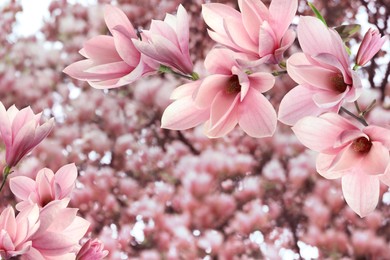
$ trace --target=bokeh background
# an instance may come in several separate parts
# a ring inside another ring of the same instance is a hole
[[[39,168],[47,167],[55,171],[66,163],[75,162],[79,170],[77,188],[72,197],[71,206],[79,208],[79,214],[91,222],[91,236],[99,238],[110,252],[109,259],[341,259],[390,259],[390,192],[387,186],[381,187],[381,197],[377,209],[363,220],[347,206],[342,196],[339,180],[333,181],[322,178],[315,171],[315,153],[306,150],[293,135],[289,127],[279,124],[277,132],[272,138],[256,139],[246,136],[239,128],[222,139],[208,139],[202,133],[202,127],[180,132],[160,129],[160,120],[163,110],[168,104],[171,91],[184,82],[170,75],[161,75],[145,78],[131,85],[107,91],[93,89],[85,83],[74,80],[61,72],[67,65],[82,58],[77,52],[86,40],[96,35],[109,33],[104,23],[102,7],[109,2],[121,7],[136,28],[148,28],[151,19],[163,19],[166,13],[174,13],[181,2],[191,15],[190,51],[198,72],[204,75],[202,60],[214,44],[209,38],[200,14],[203,1],[153,0],[78,0],[28,1],[4,0],[0,2],[0,100],[8,107],[14,103],[19,108],[31,106],[35,112],[42,111],[46,117],[55,117],[57,123],[54,131],[18,168],[14,174],[34,177]],[[330,1],[317,0],[313,2],[332,27],[350,22],[362,24],[362,30],[348,44],[351,48],[353,58],[363,34],[370,27],[377,27],[382,34],[390,34],[389,0]],[[384,48],[360,73],[366,89],[361,102],[366,105],[377,98],[377,105],[369,115],[368,121],[390,126],[389,47],[388,41]],[[278,78],[275,87],[267,94],[276,108],[284,94],[296,84],[285,75]],[[1,194],[0,210],[16,201],[7,187]],[[313,15],[305,1],[299,1],[298,15]],[[237,7],[236,1],[210,1],[224,3]],[[289,52],[298,51],[300,46],[296,43]],[[296,26],[298,17],[292,26]]]

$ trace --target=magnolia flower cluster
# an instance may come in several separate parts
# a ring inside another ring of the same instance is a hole
[[[80,247],[79,242],[88,230],[90,223],[77,215],[78,209],[68,207],[70,195],[74,187],[78,173],[75,164],[69,164],[62,167],[54,174],[50,169],[44,168],[37,173],[35,180],[25,176],[17,176],[10,179],[10,190],[20,201],[15,208],[20,212],[16,215],[12,206],[8,206],[0,215],[0,257],[8,259],[20,256],[24,259],[66,259],[74,259]],[[9,174],[13,176],[14,167],[36,146],[49,134],[54,124],[54,118],[40,125],[41,113],[35,115],[29,107],[19,110],[13,105],[7,111],[0,101],[0,115],[1,119],[0,126],[1,137],[4,142],[6,151],[5,158],[6,164],[3,175],[2,190]],[[84,249],[78,259],[91,259],[90,256],[99,255],[100,259],[109,253],[103,250],[103,246],[98,246],[100,254],[94,250]],[[91,243],[87,242],[85,247],[91,247]]]
[[[249,136],[259,138],[272,136],[275,132],[278,120],[287,125],[294,125],[293,131],[305,146],[321,153],[317,162],[317,171],[326,178],[343,177],[343,191],[346,201],[359,216],[365,216],[375,208],[379,195],[379,178],[387,185],[389,157],[388,135],[379,132],[387,133],[388,126],[369,126],[364,117],[368,110],[361,111],[357,102],[362,90],[362,84],[357,69],[367,63],[380,49],[387,39],[379,34],[377,30],[371,29],[367,32],[356,56],[355,64],[351,64],[345,41],[335,29],[328,27],[318,11],[313,7],[317,17],[301,16],[296,31],[289,28],[295,16],[298,6],[298,0],[273,0],[268,7],[256,0],[238,0],[239,11],[227,5],[216,3],[207,3],[202,6],[203,19],[209,27],[208,34],[218,45],[209,52],[204,62],[206,75],[201,77],[193,71],[193,65],[189,51],[189,18],[185,9],[180,5],[175,16],[168,13],[163,21],[153,20],[149,30],[136,31],[125,15],[117,7],[105,6],[104,18],[112,36],[97,36],[86,42],[80,53],[88,59],[73,63],[63,71],[76,79],[88,81],[91,86],[99,88],[113,88],[133,82],[143,76],[157,72],[169,72],[194,81],[176,88],[170,97],[174,100],[164,111],[161,122],[163,128],[183,130],[203,124],[204,134],[211,138],[221,137],[229,133],[238,125]],[[286,94],[280,104],[278,114],[266,95],[275,85],[275,76],[288,74],[298,85]],[[349,124],[343,131],[323,131],[319,137],[317,126],[324,120],[330,125]],[[296,34],[302,51],[284,59],[284,53],[294,42]],[[356,115],[344,107],[345,103],[354,103],[358,110]],[[357,127],[351,120],[360,121],[370,131]],[[369,188],[364,189],[362,185],[367,182],[368,176],[374,178]],[[339,116],[342,111],[352,116],[348,120]],[[330,141],[326,146],[334,149],[324,148],[319,144]],[[369,170],[372,165],[376,165],[374,173]],[[275,68],[282,69],[270,73]]]

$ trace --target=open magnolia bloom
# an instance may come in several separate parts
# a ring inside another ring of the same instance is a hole
[[[237,62],[237,59],[245,59],[245,54],[236,53],[231,50],[218,48],[211,51],[206,58],[205,63],[205,67],[211,74],[201,81],[187,84],[180,87],[172,94],[172,98],[176,99],[164,112],[162,119],[162,127],[177,130],[187,129],[205,121],[205,133],[208,137],[215,138],[223,136],[230,132],[237,124],[250,136],[259,138],[271,136],[275,132],[277,120],[275,111],[272,105],[262,93],[266,92],[273,87],[275,80],[273,75],[269,73],[261,72],[250,73],[241,68]]]
[[[316,116],[326,112],[338,112],[344,101],[352,102],[358,99],[361,92],[361,81],[356,72],[351,69],[347,52],[344,43],[339,35],[335,30],[328,28],[318,19],[314,17],[301,17],[298,26],[298,39],[303,52],[293,54],[287,61],[287,70],[290,77],[299,84],[284,96],[281,102],[278,116],[280,121],[286,124],[291,125],[295,124],[298,120],[306,116]]]
[[[21,210],[32,205],[36,204],[40,207],[44,207],[53,200],[61,200],[69,197],[74,187],[75,181],[77,177],[77,167],[73,164],[69,164],[62,166],[54,175],[53,171],[47,168],[42,169],[37,173],[36,180],[32,180],[31,178],[24,176],[16,176],[10,180],[10,188],[14,195],[22,201],[16,205],[16,209]]]
[[[330,179],[342,178],[342,189],[346,202],[359,216],[364,217],[376,208],[379,196],[380,180],[390,187],[390,158],[389,154],[390,146],[390,130],[379,126],[367,126],[362,129],[335,113],[327,113],[317,117],[306,117],[298,121],[292,128],[299,140],[308,148],[321,153],[317,157],[316,165],[317,171],[324,177]]]
[[[259,0],[238,0],[240,12],[229,6],[223,4],[215,3],[204,4],[202,7],[202,15],[207,25],[212,29],[208,31],[211,38],[215,41],[237,52],[241,52],[249,55],[250,59],[255,60],[261,59],[261,62],[277,64],[283,59],[283,53],[291,46],[295,39],[295,31],[288,29],[296,13],[298,4],[298,0],[272,0],[269,9]]]
[[[74,63],[65,68],[63,72],[76,79],[86,81],[93,87],[101,89],[108,88],[116,88],[133,82],[146,74],[157,71],[158,67],[157,63],[152,69],[152,62],[148,62],[148,66],[144,61],[141,53],[134,46],[132,39],[138,39],[135,30],[125,14],[117,7],[106,5],[104,11],[104,17],[108,28],[113,36],[101,35],[97,36],[87,41],[84,45],[80,52],[86,59]]]

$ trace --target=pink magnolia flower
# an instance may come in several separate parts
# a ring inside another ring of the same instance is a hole
[[[379,51],[387,39],[387,36],[379,37],[381,36],[378,30],[376,29],[372,29],[370,28],[366,33],[360,46],[357,55],[356,60],[356,64],[360,66],[364,66],[367,62],[371,60],[374,55]]]
[[[279,63],[283,58],[283,54],[286,49],[290,47],[295,39],[295,35],[294,31],[288,28],[292,21],[297,10],[298,1],[294,0],[272,0],[269,9],[259,0],[239,0],[238,3],[241,13],[229,6],[217,3],[204,4],[202,7],[202,15],[207,25],[212,29],[208,31],[210,37],[215,41],[237,52],[245,53],[250,55],[252,59],[260,59],[269,63]]]
[[[76,216],[78,209],[74,208],[67,208],[70,199],[62,199],[64,200],[53,201],[46,205],[40,212],[40,225],[38,229],[31,238],[32,244],[30,249],[26,254],[27,259],[59,259],[54,257],[66,255],[67,256],[72,252],[74,260],[74,253],[78,251],[79,245],[79,241],[86,233],[90,225],[88,221],[80,217]]]
[[[95,239],[93,240],[89,239],[82,247],[77,254],[76,259],[77,260],[98,260],[102,259],[106,256],[110,253],[106,250],[104,250],[104,246],[99,240]]]
[[[41,113],[34,114],[30,107],[27,107],[19,111],[13,104],[7,111],[4,106],[0,101],[0,132],[6,148],[6,160],[7,166],[11,168],[18,164],[18,163],[22,158],[36,147],[42,140],[48,136],[54,126],[54,120],[53,118],[42,124],[40,124],[41,117]]]
[[[38,206],[43,207],[53,200],[61,200],[69,197],[74,187],[74,184],[77,177],[77,167],[73,164],[69,164],[62,167],[54,174],[52,170],[45,168],[38,172],[35,181],[30,178],[23,176],[16,176],[10,180],[10,189],[16,197],[22,201],[15,206],[19,210],[34,204],[38,204]]]
[[[189,52],[189,20],[187,12],[182,5],[179,5],[177,15],[166,14],[164,21],[152,20],[151,25],[149,30],[143,30],[141,34],[142,41],[136,40],[133,39],[133,43],[139,51],[154,60],[166,66],[174,68],[185,74],[192,74],[193,70],[193,66]]]
[[[37,206],[34,206],[22,211],[15,217],[15,213],[13,208],[9,206],[1,213],[0,218],[0,253],[1,259],[9,259],[16,256],[22,255],[27,252],[30,248],[32,244],[31,240],[31,236],[36,232],[40,224],[39,219],[39,210]]]
[[[299,140],[308,148],[321,153],[317,156],[316,165],[317,171],[324,177],[330,179],[342,178],[342,190],[346,201],[353,210],[362,217],[374,210],[378,202],[379,195],[380,181],[384,182],[386,185],[390,185],[390,169],[386,169],[390,162],[389,152],[390,146],[390,130],[374,125],[368,126],[361,129],[344,118],[334,113],[327,113],[317,117],[306,117],[298,121],[292,128]]]
[[[257,72],[255,73],[248,73],[241,69],[236,59],[245,58],[245,55],[236,53],[228,49],[214,49],[207,56],[205,62],[205,67],[212,74],[201,81],[187,84],[182,86],[173,93],[173,98],[178,98],[164,112],[162,119],[162,127],[172,129],[186,129],[205,121],[205,134],[212,138],[220,137],[230,132],[238,124],[249,135],[253,137],[263,137],[270,136],[274,133],[276,126],[276,114],[272,105],[262,93],[266,92],[273,87],[275,79],[270,73]]]
[[[145,63],[141,54],[134,46],[132,39],[138,39],[135,30],[125,14],[117,7],[106,5],[104,11],[104,15],[105,21],[109,30],[113,36],[99,35],[87,41],[84,45],[80,52],[86,59],[74,63],[65,68],[63,72],[77,79],[88,82],[91,86],[99,89],[108,88],[116,88],[133,82],[143,76],[156,70],[157,68],[153,68]]]
[[[304,53],[294,53],[287,61],[287,71],[291,78],[299,84],[289,92],[285,96],[281,102],[279,110],[279,120],[285,124],[292,125],[305,116],[313,115],[314,116],[319,115],[325,112],[338,112],[344,101],[349,102],[353,102],[359,97],[361,88],[361,82],[356,72],[349,68],[349,61],[345,46],[341,38],[335,30],[328,28],[318,19],[314,17],[301,17],[298,26],[298,40]]]

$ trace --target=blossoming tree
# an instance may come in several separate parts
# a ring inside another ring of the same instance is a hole
[[[0,38],[2,43],[0,75],[0,130],[3,148],[0,229],[0,255],[6,259],[19,256],[25,259],[191,259],[305,259],[335,257],[389,258],[388,246],[390,177],[389,49],[387,20],[389,10],[382,1],[352,3],[341,0],[337,6],[322,2],[307,3],[296,0],[246,0],[205,3],[201,1],[150,1],[101,1],[93,7],[53,0],[49,7],[50,19],[46,20],[39,35],[25,38],[14,34],[15,14],[21,11],[19,2],[11,1],[0,8],[6,34]],[[366,13],[372,26],[357,18]]]

